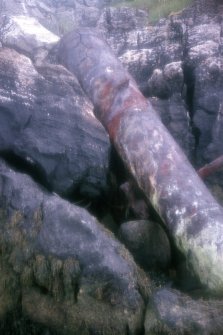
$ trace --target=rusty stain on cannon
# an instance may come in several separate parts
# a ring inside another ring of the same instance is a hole
[[[98,34],[85,28],[82,32],[78,31],[68,34],[62,39],[60,47],[60,54],[59,58],[64,65],[72,72],[76,75],[85,91],[91,99],[95,107],[97,116],[109,133],[112,139],[114,135],[121,115],[131,110],[140,111],[147,111],[148,107],[148,102],[139,90],[136,83],[132,77],[127,71],[123,71],[123,65],[113,55],[110,49],[98,36]],[[77,45],[79,51],[75,54],[75,48],[77,51]],[[71,53],[67,52],[67,47],[70,49]],[[103,50],[102,54],[99,50]],[[77,59],[76,64],[74,59]]]
[[[223,169],[223,155],[220,156],[208,164],[207,164],[201,168],[197,171],[199,176],[202,178],[205,178],[222,169]]]
[[[215,293],[223,294],[223,210],[207,189],[181,150],[163,124],[149,102],[138,89],[135,81],[123,66],[97,32],[89,29],[84,29],[68,33],[61,41],[58,50],[60,62],[76,75],[82,87],[95,106],[96,115],[107,130],[116,148],[125,164],[146,196],[150,201],[166,225],[177,247],[185,256],[188,268],[195,274],[203,286]]]

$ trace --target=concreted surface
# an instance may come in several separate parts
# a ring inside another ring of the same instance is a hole
[[[70,32],[60,41],[59,54],[60,61],[72,72],[77,76],[83,88],[93,102],[97,116],[108,131],[121,157],[143,191],[162,218],[173,238],[176,245],[186,258],[188,267],[197,277],[204,286],[214,293],[223,293],[223,210],[216,202],[182,152],[162,123],[154,110],[138,89],[134,80],[112,53],[107,45],[99,36],[97,32],[87,29]]]

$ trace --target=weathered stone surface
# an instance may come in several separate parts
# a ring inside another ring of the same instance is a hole
[[[148,94],[151,96],[156,96],[164,99],[170,97],[174,94],[179,93],[181,94],[183,90],[184,84],[184,75],[181,61],[177,62],[175,62],[169,63],[165,65],[163,70],[159,69],[155,69],[152,74],[149,80],[149,88]]]
[[[68,195],[75,192],[82,196],[93,198],[100,196],[107,186],[107,176],[110,146],[108,138],[103,128],[93,115],[92,111],[93,107],[84,94],[75,78],[61,66],[45,65],[35,68],[30,59],[10,49],[1,48],[0,53],[0,84],[1,88],[0,101],[0,152],[5,153],[14,160],[18,159],[29,166],[29,172],[35,170],[41,177],[44,182],[51,190],[64,195]]]
[[[148,25],[148,17],[145,11],[128,8],[107,8],[101,13],[103,6],[115,3],[117,1],[99,1],[95,0],[85,1],[54,1],[50,0],[38,1],[33,0],[31,1],[24,0],[15,5],[14,0],[9,1],[2,1],[2,13],[30,15],[35,17],[45,26],[59,35],[78,26],[93,26],[97,25],[104,33],[108,42],[120,57],[123,63],[125,63],[128,69],[144,92],[149,95],[147,82],[155,69],[162,71],[165,65],[172,62],[184,61],[185,56],[189,50],[190,55],[194,57],[202,54],[202,50],[208,52],[217,48],[216,39],[211,38],[212,32],[217,39],[220,25],[216,20],[210,27],[210,17],[214,13],[219,13],[217,0],[212,2],[197,0],[190,10],[186,10],[181,13],[176,15],[172,14],[169,20],[162,20],[154,27]],[[209,41],[205,36],[208,31]]]
[[[0,35],[0,39],[3,46],[9,47],[26,54],[30,56],[34,61],[41,54],[42,57],[46,56],[47,52],[51,49],[53,45],[57,43],[59,39],[59,37],[49,31],[40,24],[35,18],[26,16],[5,16],[1,18]]]
[[[170,264],[171,257],[171,253],[169,241],[166,234],[163,229],[158,223],[147,220],[140,220],[136,221],[129,221],[122,224],[119,230],[118,235],[120,239],[130,251],[134,257],[137,262],[142,268],[147,270],[151,269],[162,270],[166,269]]]
[[[168,19],[161,19],[156,26],[149,26],[147,14],[143,11],[132,9],[103,9],[103,5],[109,5],[116,1],[104,0],[1,0],[0,5],[1,24],[4,15],[19,15],[35,17],[45,27],[59,36],[70,30],[79,26],[98,26],[115,52],[134,77],[141,89],[151,101],[165,125],[189,157],[195,152],[196,164],[202,166],[222,154],[222,65],[223,40],[222,36],[222,13],[221,0],[195,0],[191,9],[178,13],[172,13]],[[92,116],[92,106],[84,95],[74,77],[62,67],[45,65],[33,67],[29,60],[24,68],[24,58],[12,50],[8,54],[1,50],[0,74],[0,145],[16,165],[26,165],[26,172],[34,176],[41,175],[41,181],[51,189],[64,195],[72,193],[93,198],[103,193],[106,187],[109,144],[103,130]],[[33,266],[38,289],[29,287],[23,294],[24,311],[28,310],[29,318],[58,328],[59,333],[69,332],[60,325],[65,324],[63,314],[64,309],[71,331],[76,320],[73,315],[77,312],[80,319],[86,320],[86,312],[89,317],[86,323],[91,329],[85,332],[97,332],[102,322],[100,315],[109,315],[104,321],[111,325],[115,324],[116,312],[104,303],[104,297],[112,297],[112,288],[109,292],[107,283],[103,288],[97,282],[99,289],[94,295],[93,300],[88,294],[79,295],[79,309],[75,309],[71,303],[62,303],[64,289],[59,290],[63,293],[59,295],[57,287],[61,287],[60,280],[53,281],[53,276],[60,277],[70,265],[63,260],[63,266],[55,256],[37,256]],[[213,311],[211,303],[203,309],[192,301],[182,298],[182,305],[178,293],[172,291],[161,299],[166,313],[169,308],[166,301],[175,295],[174,305],[189,317],[185,319],[174,312],[158,323],[163,331],[174,333],[188,332],[194,327],[202,334],[209,335],[210,325],[209,321],[198,324],[196,309],[201,311],[198,318],[210,320],[209,316]],[[0,262],[0,318],[11,311],[20,298],[18,276],[14,276],[14,271],[8,261]],[[20,35],[15,41],[16,48],[23,46],[22,52],[30,52],[30,56],[35,62],[45,57],[49,39],[39,53],[36,49],[41,39],[29,41],[27,29],[24,36],[28,43],[24,45]],[[210,178],[211,187],[215,194],[223,199],[222,171]],[[69,292],[65,298],[70,295],[74,296],[78,290],[76,286],[70,290],[69,276],[63,281]],[[22,253],[17,249],[9,260],[18,264]],[[170,326],[169,319],[176,317],[177,320],[183,320],[180,325]],[[154,319],[159,318],[154,312],[149,329],[153,331]],[[47,268],[48,281],[42,276],[43,271],[38,268]],[[195,151],[191,130],[191,123],[195,130]],[[74,278],[79,271],[77,260],[74,267]],[[191,316],[188,307],[190,303],[195,314]],[[222,334],[222,328],[215,327],[216,333]],[[222,318],[214,318],[214,322],[217,326]],[[8,332],[1,322],[0,331]],[[20,234],[14,244],[20,245]],[[210,201],[206,201],[205,208],[210,208]],[[218,229],[211,229],[222,238]],[[185,185],[181,184],[181,193],[184,193]],[[143,203],[143,215],[148,214]],[[90,319],[94,320],[94,326],[90,327]],[[206,243],[207,235],[200,243]],[[41,335],[45,332],[35,333],[31,335]],[[51,235],[57,238],[54,229]],[[34,48],[29,47],[29,42],[33,43]],[[187,178],[182,170],[182,178]],[[9,324],[12,316],[8,314]],[[202,198],[202,192],[196,195]],[[68,304],[73,307],[68,311]],[[56,251],[59,253],[59,242]],[[153,312],[157,309],[153,304]],[[116,334],[116,328],[111,331]],[[189,191],[186,198],[191,196]],[[188,229],[188,236],[192,232]],[[15,44],[6,44],[11,47]]]
[[[100,16],[102,9],[105,5],[109,5],[116,2],[116,0],[65,0],[61,1],[53,0],[19,0],[21,1],[13,0],[1,0],[0,6],[1,10],[0,15],[22,15],[34,17],[48,29],[57,35],[61,35],[79,26],[96,26],[98,20]]]
[[[223,63],[221,57],[208,57],[198,66],[196,68],[194,72],[195,78],[194,107],[194,115],[193,120],[199,131],[199,141],[197,149],[197,157],[199,165],[201,165],[216,158],[223,153],[222,136],[222,128],[223,124],[222,119],[222,109],[223,99],[222,95],[223,83]]]
[[[176,335],[183,334],[191,335],[198,334],[200,335],[221,334],[223,327],[223,313],[222,315],[223,302],[219,301],[198,299],[192,299],[191,297],[176,290],[164,288],[156,291],[153,295],[147,309],[145,321],[145,335],[161,334],[170,335]]]
[[[147,83],[153,71],[157,68],[163,69],[165,65],[171,62],[180,61],[183,55],[183,36],[185,32],[185,26],[181,23],[174,24],[167,20],[162,20],[158,26],[148,26],[148,14],[144,11],[131,8],[122,9],[109,8],[104,10],[97,27],[102,30],[105,37],[109,44],[123,63],[125,64],[127,68],[139,85],[142,90],[147,93],[148,87]]]
[[[84,209],[71,204],[57,196],[49,194],[39,187],[26,175],[12,171],[1,159],[0,164],[0,264],[0,277],[4,284],[5,290],[1,290],[0,315],[2,319],[7,312],[22,308],[23,314],[33,321],[65,334],[87,334],[91,333],[116,334],[136,334],[142,327],[145,292],[145,288],[149,289],[147,280],[137,267],[126,249]]]
[[[189,67],[191,82],[193,88],[192,95],[193,96],[191,110],[192,119],[196,132],[196,155],[195,159],[197,167],[201,167],[207,163],[209,163],[218,157],[223,154],[223,142],[222,131],[223,127],[222,116],[222,106],[223,102],[222,98],[223,80],[222,45],[222,32],[221,19],[222,11],[218,11],[219,16],[210,16],[211,11],[205,16],[203,15],[199,16],[199,20],[195,20],[194,26],[188,30],[188,55],[185,62]],[[221,191],[217,190],[223,186],[222,179],[222,173],[219,172],[209,177],[207,181],[217,198],[222,201]],[[217,2],[215,2],[212,10],[215,11],[217,7]]]
[[[184,101],[179,93],[176,93],[168,99],[149,98],[152,105],[157,112],[161,119],[163,123],[167,128],[176,141],[180,146],[189,159],[191,159],[195,144],[194,138],[192,134],[192,131],[187,107]]]

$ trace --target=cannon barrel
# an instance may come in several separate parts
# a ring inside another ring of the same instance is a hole
[[[184,254],[188,268],[199,279],[201,284],[211,292],[221,294],[223,293],[223,210],[210,193],[166,128],[149,102],[139,90],[135,81],[100,36],[99,32],[88,29],[83,29],[70,32],[61,39],[58,50],[60,62],[77,77],[86,93],[94,104],[96,116],[102,123],[107,130],[120,156],[142,190],[162,219],[172,237],[177,248]]]

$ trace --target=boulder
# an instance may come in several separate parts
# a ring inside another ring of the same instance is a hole
[[[58,196],[50,194],[40,187],[26,175],[12,170],[1,160],[0,167],[0,272],[1,287],[0,316],[2,323],[7,313],[22,309],[22,315],[32,321],[63,334],[79,334],[102,333],[106,335],[114,334],[137,334],[143,327],[144,300],[149,291],[149,282],[143,273],[138,269],[128,251],[115,239],[114,235],[107,230],[93,217],[85,210],[62,199]]]
[[[223,127],[222,114],[222,107],[223,101],[222,95],[223,83],[222,40],[221,33],[222,29],[220,21],[222,11],[219,9],[219,16],[211,16],[210,13],[216,12],[217,5],[217,1],[213,1],[213,8],[208,15],[198,15],[197,19],[192,27],[188,31],[187,47],[188,51],[185,63],[188,68],[187,71],[190,71],[190,84],[192,88],[191,93],[191,112],[192,120],[195,131],[195,163],[197,167],[201,167],[222,155],[223,151],[223,142],[222,131]],[[214,194],[221,203],[223,198],[221,189],[223,186],[222,179],[223,173],[220,171],[211,176],[206,180],[207,184],[211,189]],[[208,1],[204,3],[208,6]]]
[[[12,49],[1,48],[0,53],[0,84],[1,88],[0,103],[0,151],[10,162],[31,174],[51,190],[65,196],[76,194],[81,200],[84,196],[92,200],[102,195],[107,190],[107,176],[109,160],[110,144],[104,129],[93,115],[93,107],[83,92],[74,76],[61,66],[46,64],[35,68],[30,59]]]
[[[191,160],[193,155],[195,144],[194,138],[190,121],[190,117],[188,113],[187,105],[186,104],[179,93],[174,93],[170,98],[166,99],[161,99],[154,97],[149,99],[152,105],[161,119],[163,123],[180,146],[183,150],[187,157]]]
[[[199,132],[197,151],[197,162],[200,166],[215,159],[223,153],[222,136],[222,109],[223,99],[222,95],[223,83],[222,79],[223,77],[223,63],[219,54],[219,57],[208,57],[199,65],[194,69],[194,86],[195,84],[194,100],[193,121]]]
[[[122,224],[119,230],[118,235],[120,239],[125,245],[132,254],[137,263],[144,269],[147,270],[155,269],[156,270],[163,270],[167,269],[170,265],[171,257],[171,253],[170,244],[167,236],[165,232],[161,226],[157,222],[153,222],[149,220],[139,220],[137,221],[129,221]]]
[[[185,25],[181,22],[176,24],[164,19],[160,21],[159,25],[155,26],[150,26],[149,23],[148,13],[142,10],[131,8],[106,8],[102,14],[97,26],[103,33],[107,42],[112,48],[134,78],[143,92],[148,95],[148,81],[153,72],[156,68],[160,68],[162,70],[165,65],[172,62],[176,62],[181,60],[183,55],[183,41],[186,30]]]
[[[223,318],[222,314],[223,302],[218,300],[200,299],[191,297],[174,289],[166,288],[162,288],[155,291],[151,298],[150,302],[147,308],[145,320],[145,335],[161,334],[170,335],[191,335],[196,334],[200,335],[221,334],[223,327]]]
[[[49,30],[57,35],[62,35],[66,32],[71,30],[78,26],[85,26],[89,27],[96,26],[102,10],[104,6],[111,5],[121,0],[49,0],[20,0],[19,2],[16,0],[1,0],[1,11],[0,16],[5,15],[24,15],[28,17],[34,17],[44,26]]]
[[[47,52],[59,41],[59,37],[49,31],[40,24],[37,19],[33,17],[23,16],[4,16],[1,21],[2,21],[0,28],[0,39],[3,46],[13,48],[29,56],[34,60],[36,60],[40,53],[42,57],[46,56]]]

